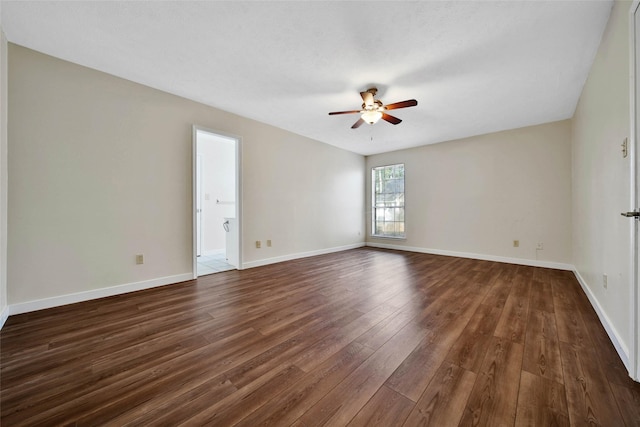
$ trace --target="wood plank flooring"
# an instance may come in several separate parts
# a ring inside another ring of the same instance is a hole
[[[640,384],[631,381],[591,306],[571,272],[423,254],[364,248],[239,271],[225,272],[174,285],[10,317],[0,333],[0,421],[3,426],[100,425],[341,426],[584,426],[640,426]]]

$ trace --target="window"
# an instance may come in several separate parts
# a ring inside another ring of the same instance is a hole
[[[391,165],[372,168],[372,235],[381,237],[405,238],[405,227],[404,218],[405,210],[404,187],[404,164]]]

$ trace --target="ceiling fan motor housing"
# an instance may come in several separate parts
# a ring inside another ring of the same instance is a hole
[[[360,94],[363,100],[362,109],[358,110],[331,112],[328,115],[346,114],[361,113],[361,118],[350,128],[354,129],[358,128],[362,123],[375,124],[381,119],[382,119],[394,125],[398,124],[403,120],[385,113],[389,110],[417,106],[417,101],[413,99],[395,103],[384,105],[381,101],[374,98],[377,93],[377,88],[373,87],[368,89]]]

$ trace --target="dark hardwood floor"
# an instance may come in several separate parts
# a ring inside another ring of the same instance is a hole
[[[632,382],[572,272],[449,257],[365,248],[240,271],[224,272],[180,284],[10,317],[0,333],[0,405],[2,426],[69,425],[228,425],[442,426],[566,426],[640,426],[640,384]]]

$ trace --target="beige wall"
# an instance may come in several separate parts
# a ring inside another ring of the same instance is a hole
[[[375,244],[394,245],[435,252],[469,255],[477,254],[487,258],[541,262],[545,265],[571,264],[571,182],[570,121],[562,121],[372,156],[367,158],[367,175],[373,167],[388,164],[405,163],[406,240],[379,239],[370,236],[370,208],[367,217],[367,241]],[[370,206],[370,183],[367,188],[367,206]],[[513,240],[519,240],[519,247],[513,247]],[[543,243],[543,250],[537,250],[537,243]]]
[[[183,277],[192,271],[192,124],[242,137],[242,175],[244,239],[243,260],[249,266],[275,259],[363,244],[364,157],[260,123],[10,44],[9,49],[9,168],[8,301],[13,304],[133,283]],[[255,249],[253,241],[271,239],[274,247]],[[145,254],[145,265],[134,264],[137,253]]]
[[[615,3],[598,52],[578,104],[572,123],[572,177],[573,215],[573,258],[574,264],[595,305],[608,319],[610,330],[618,339],[626,352],[630,343],[630,299],[631,295],[630,252],[631,221],[620,216],[620,212],[630,210],[629,159],[621,156],[621,143],[629,134],[630,101],[629,96],[629,13],[631,2]],[[603,287],[603,274],[608,275],[608,289]]]

